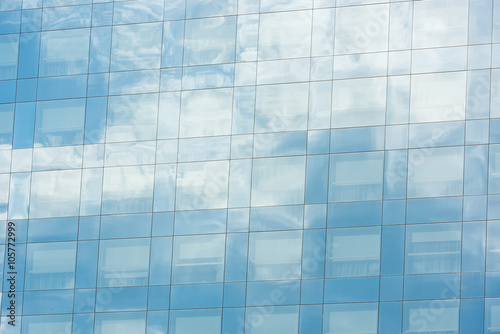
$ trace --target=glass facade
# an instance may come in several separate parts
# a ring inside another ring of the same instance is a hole
[[[30,0],[1,0],[0,5],[0,263],[1,293],[0,333],[5,334],[461,334],[500,334],[500,0]]]

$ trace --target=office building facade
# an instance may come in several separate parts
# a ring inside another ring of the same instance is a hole
[[[351,334],[370,333],[485,334],[500,333],[500,0],[114,0],[1,0],[0,9],[0,255],[3,270],[0,332],[6,334]]]

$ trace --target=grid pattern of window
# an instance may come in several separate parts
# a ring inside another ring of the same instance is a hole
[[[0,0],[0,261],[1,295],[0,332],[7,334],[362,334],[500,334],[500,0],[69,0]],[[7,230],[10,221],[16,228],[16,296],[9,298]],[[16,304],[16,327],[8,325],[11,301]]]

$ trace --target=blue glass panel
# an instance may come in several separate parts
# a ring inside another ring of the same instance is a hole
[[[323,297],[324,279],[314,279],[312,280],[303,280],[301,287],[301,304],[319,304],[323,302]]]
[[[240,307],[245,306],[246,290],[246,282],[240,282],[236,283],[224,283],[224,297],[223,301],[224,307],[234,307],[238,306]]]
[[[498,327],[498,317],[499,311],[500,301],[499,297],[494,299],[485,299],[485,310],[484,325],[487,329],[485,333],[490,334],[496,333],[495,332]]]
[[[93,331],[94,319],[94,314],[85,313],[83,314],[74,314],[73,317],[73,334],[82,333],[90,333]]]
[[[19,50],[19,61],[18,78],[30,78],[38,76],[38,63],[40,44],[40,33],[25,33],[21,35]]]
[[[184,33],[184,21],[174,21],[170,22],[165,22],[163,26],[164,31],[163,34],[162,66],[163,67],[172,67],[181,66],[183,62],[182,55],[183,55]],[[166,6],[166,10],[170,5],[174,5],[182,1],[184,4],[184,1],[180,0],[175,0],[169,2]],[[183,10],[182,15],[185,14]]]
[[[111,25],[113,16],[113,4],[111,3],[105,3],[99,4],[95,3],[92,7],[92,26],[100,26]]]
[[[477,44],[490,43],[492,36],[492,15],[484,15],[484,13],[490,13],[493,8],[493,0],[474,0],[470,2],[469,17],[469,44]],[[482,332],[482,328],[478,332],[476,333]]]
[[[168,311],[149,311],[147,318],[147,334],[167,334],[168,326]]]
[[[223,318],[222,329],[223,333],[228,333],[243,334],[244,328],[244,324],[245,308],[223,308]]]
[[[171,289],[171,303],[170,305],[171,309],[201,308],[221,307],[223,298],[223,284],[193,284],[191,285],[173,285]]]
[[[30,291],[24,292],[24,302],[23,315],[55,314],[60,313],[71,313],[73,308],[73,290],[64,290],[60,291]]]
[[[128,2],[118,2],[114,4],[113,13],[113,24],[124,24],[146,22],[162,21],[163,17],[163,10],[164,0],[138,0],[140,1]]]
[[[72,29],[47,32],[42,33],[40,49],[40,67],[39,76],[82,74],[87,72],[88,66],[89,49],[90,29]]]
[[[396,200],[394,201],[384,201],[384,215],[382,220],[382,224],[387,225],[393,225],[404,224],[406,220],[406,200]]]
[[[362,226],[380,225],[382,220],[382,201],[372,201],[370,202],[335,203],[328,206],[328,218],[327,223],[328,227],[339,227]]]
[[[73,289],[75,282],[76,243],[77,242],[61,242],[57,243],[28,244],[26,274],[25,290],[60,289]]]
[[[299,334],[321,334],[321,325],[323,314],[323,305],[300,305],[300,327]]]
[[[463,220],[486,220],[487,204],[487,195],[482,196],[468,196],[464,197]]]
[[[23,10],[22,13],[22,19],[21,32],[28,32],[39,31],[41,30],[42,16],[42,10],[40,9],[35,9],[33,10]]]
[[[13,137],[14,109],[14,104],[10,104],[6,105],[0,105],[0,148],[8,149],[12,148]]]
[[[91,144],[100,143],[104,142],[104,134],[106,122],[107,98],[88,98],[87,101],[85,117],[86,117],[85,124],[85,144]]]
[[[148,310],[155,310],[168,309],[170,301],[169,294],[170,296],[170,286],[150,286],[148,291],[149,295],[148,300]]]
[[[279,206],[277,207],[272,207],[252,208],[250,214],[250,231],[278,230],[299,229],[303,227],[303,206]]]
[[[246,305],[249,306],[274,305],[285,305],[298,304],[300,299],[300,281],[297,280],[293,281],[252,282],[247,282],[247,290]]]
[[[382,229],[382,240],[381,263],[381,271],[382,275],[399,275],[403,274],[404,260],[404,236],[405,230],[404,226],[398,225],[400,226],[384,226]]]
[[[85,110],[85,99],[76,99],[74,100],[46,101],[37,103],[37,114],[35,128],[35,146],[53,146],[83,144],[83,137]]]
[[[200,211],[191,211],[175,212],[175,221],[174,234],[177,235],[211,233],[221,233],[226,231],[226,220],[227,210],[202,210]]]
[[[330,151],[333,153],[362,151],[379,150],[384,148],[384,127],[363,127],[361,128],[335,129],[331,133],[331,146]]]
[[[74,307],[73,309],[74,313],[89,313],[94,312],[95,305],[96,291],[95,289],[76,289],[74,299]]]
[[[160,70],[145,70],[143,71],[132,71],[111,73],[109,79],[109,95],[136,94],[154,92],[158,92],[159,90]]]
[[[379,333],[401,333],[402,319],[402,302],[384,302],[379,304]]]
[[[468,334],[483,333],[484,307],[484,303],[483,299],[462,299],[460,305],[460,334]]]
[[[247,260],[248,238],[248,233],[240,233],[238,234],[228,234],[227,237],[225,267],[225,281],[242,281],[246,280],[247,274]]]
[[[0,47],[2,50],[0,57],[0,80],[11,79],[15,79],[17,71],[18,63],[19,37],[19,34],[11,35],[0,36]],[[24,60],[21,57],[23,55],[21,52],[20,60],[20,61]]]
[[[410,224],[416,223],[439,222],[458,221],[462,220],[462,206],[463,202],[461,197],[449,197],[447,198],[412,199],[407,201],[407,223]]]
[[[447,224],[431,224],[411,225],[407,226],[406,233],[406,250],[405,273],[409,274],[440,273],[453,272],[457,272],[460,270],[461,240],[462,231],[460,223]]]
[[[106,73],[101,73],[99,74],[90,74],[88,78],[87,96],[91,97],[92,96],[104,96],[108,94],[108,83],[109,75]]]
[[[115,26],[113,30],[111,57],[111,71],[140,69],[155,68],[159,68],[161,59],[161,43],[162,27],[160,23],[151,23],[147,24],[142,24]]]
[[[91,5],[85,5],[81,6],[73,6],[61,7],[43,8],[43,15],[42,30],[68,29],[90,27],[91,19]]]
[[[2,34],[19,33],[20,29],[21,21],[21,11],[11,11],[9,12],[0,12],[0,34]]]
[[[306,153],[306,132],[286,132],[282,133],[278,133],[256,134],[254,138],[254,157],[290,156],[291,155],[302,155]]]
[[[97,313],[95,316],[95,323],[94,334],[127,334],[144,333],[146,325],[146,312],[113,312],[111,313]]]
[[[488,150],[486,145],[482,145],[478,146],[471,146],[465,148],[464,194],[467,195],[486,194],[487,190],[487,178],[488,180],[487,170]]]
[[[405,302],[403,308],[403,332],[424,332],[437,333],[444,332],[450,334],[458,334],[459,324],[459,299],[454,300],[422,301]]]
[[[500,256],[499,252],[500,246],[500,238],[499,240],[500,232],[500,222],[488,222],[487,239],[488,237],[487,243],[488,247],[486,267],[486,270],[490,271],[495,270],[499,270],[500,266],[499,260]],[[482,243],[484,248],[484,238]],[[484,233],[484,229],[480,232]],[[484,234],[481,235],[484,237]],[[484,268],[481,269],[484,270]]]
[[[182,89],[188,90],[191,89],[216,88],[223,87],[230,87],[233,85],[234,71],[234,64],[225,64],[223,65],[214,65],[190,67],[184,67],[182,74]]]
[[[101,72],[105,72],[109,71],[110,65],[111,41],[111,27],[100,27],[98,28],[92,28],[91,35],[91,39],[89,61],[89,72],[92,73]]]
[[[31,183],[31,177],[30,173],[16,173],[11,176],[10,189],[9,195],[8,218],[11,219],[24,219],[28,218],[29,202],[30,191]]]
[[[345,278],[329,279],[325,280],[325,303],[338,303],[361,302],[377,301],[379,298],[379,277],[358,277],[356,278]]]
[[[16,101],[18,102],[22,102],[35,101],[36,99],[38,80],[36,79],[27,79],[23,80],[18,80],[17,87]]]
[[[306,205],[304,210],[304,228],[326,228],[327,204],[319,204],[317,205]]]
[[[362,153],[338,154],[331,155],[330,167],[329,202],[371,200],[377,200],[382,198],[382,184],[383,174],[384,152],[366,152]]]
[[[104,239],[115,238],[147,237],[151,235],[151,221],[152,217],[151,214],[137,214],[135,215],[119,215],[115,216],[111,215],[107,216],[102,216],[101,221],[101,225],[100,238],[106,238]]]
[[[30,220],[29,223],[28,242],[65,241],[76,240],[78,231],[78,217],[72,217],[70,218],[46,219]]]
[[[0,103],[10,103],[15,102],[16,94],[16,80],[9,80],[7,81],[0,81],[0,91],[2,91],[2,95],[0,95]]]
[[[38,332],[64,332],[71,328],[72,317],[71,313],[66,315],[38,316],[29,316],[23,318],[23,327],[22,334],[30,334]],[[20,333],[19,331],[12,333]]]
[[[391,199],[406,198],[407,173],[407,150],[398,150],[396,151],[386,151],[385,156],[384,181],[384,199]]]
[[[486,235],[486,226],[485,222],[464,222],[463,225],[462,259],[462,266],[461,270],[465,272],[468,271],[485,271],[485,257]]]
[[[307,164],[306,177],[306,196],[305,201],[307,204],[318,203],[327,203],[328,171],[328,167],[329,159],[328,155],[318,155],[316,156],[308,156],[306,164]]]
[[[378,307],[377,303],[359,303],[357,304],[349,304],[325,305],[324,314],[324,333],[340,334],[349,332],[368,333],[377,333]],[[363,318],[363,322],[359,320]]]
[[[227,228],[227,232],[245,232],[249,230],[249,223],[250,209],[229,209],[228,212]]]
[[[500,196],[496,195],[492,195],[488,196],[488,211],[487,215],[489,219],[500,219]]]
[[[194,65],[224,63],[234,62],[235,52],[236,17],[223,17],[211,19],[186,20],[184,54],[184,65]],[[210,47],[199,42],[204,40],[211,40]]]
[[[97,289],[97,295],[96,312],[115,311],[122,311],[143,310],[147,308],[147,287],[124,287],[120,288],[115,288]],[[111,296],[108,303],[100,303],[100,296],[103,300],[106,295]]]
[[[446,298],[451,299],[460,297],[460,274],[443,274],[439,275],[406,275],[404,281],[404,298],[407,300],[432,299]]]
[[[87,75],[81,75],[77,76],[70,76],[47,78],[40,78],[38,81],[38,100],[64,99],[85,97],[87,90]]]
[[[198,334],[198,333],[213,334],[220,334],[221,330],[221,323],[222,309],[202,309],[198,310],[186,310],[172,311],[170,312],[169,333]]]
[[[324,274],[325,246],[325,230],[304,230],[303,247],[302,272],[302,278],[322,278]]]
[[[173,230],[174,216],[173,212],[163,212],[159,213],[153,213],[153,219],[152,236],[168,236],[173,235]]]
[[[484,297],[484,293],[485,273],[483,272],[473,272],[469,273],[462,273],[461,278],[461,297],[463,298],[480,297]]]
[[[466,118],[469,119],[486,118],[489,116],[490,104],[490,70],[481,70],[479,71],[471,71],[468,73],[467,88],[467,109]]]
[[[285,333],[297,333],[298,329],[299,315],[299,306],[278,306],[273,308],[272,314],[266,313],[266,311],[259,307],[246,309],[246,327],[245,333],[250,334],[260,334],[277,333],[282,330]]]
[[[172,245],[172,238],[152,238],[151,244],[150,265],[150,274],[149,283],[150,285],[165,284],[169,284],[170,282],[171,267]]]
[[[256,91],[255,87],[239,87],[234,89],[233,113],[232,128],[232,134],[242,134],[249,133],[253,132],[254,122],[255,91]]]
[[[98,255],[98,249],[99,245],[97,241],[78,241],[78,248],[76,274],[76,288],[95,288],[96,284],[97,267]]]
[[[403,300],[403,276],[381,276],[380,287],[380,301],[386,301]]]

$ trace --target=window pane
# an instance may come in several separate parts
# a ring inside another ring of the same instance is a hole
[[[149,24],[142,24],[132,25],[114,26],[113,30],[111,60],[111,71],[155,68],[159,68],[161,59],[161,49],[162,27],[161,23],[153,23]]]
[[[408,183],[408,197],[425,197],[461,195],[463,191],[463,173],[464,157],[463,148],[456,147],[454,148],[442,148],[426,149],[410,150],[409,156]]]
[[[70,289],[74,288],[75,276],[76,248],[76,242],[61,242],[57,243],[29,244],[27,250],[27,262],[26,269],[25,290],[31,290],[62,289]]]
[[[115,286],[131,286],[148,285],[149,258],[150,250],[149,239],[123,239],[121,240],[107,240],[101,241],[99,252],[99,263],[98,286],[112,287]]]
[[[282,158],[258,159],[254,160],[253,166],[252,189],[252,206],[261,206],[291,204],[303,204],[304,200],[305,174],[305,157],[284,157]]]
[[[106,139],[107,142],[120,141],[127,141],[156,139],[158,100],[158,94],[145,94],[141,95],[134,95],[110,97],[109,102],[107,118]]]
[[[378,5],[374,6],[358,6],[341,8],[337,8],[336,32],[335,41],[335,54],[360,53],[364,52],[385,51],[388,47],[389,5]]]
[[[185,29],[184,60],[184,65],[197,65],[206,64],[229,63],[234,61],[235,51],[236,17],[220,17],[207,19],[191,20],[186,21]]]
[[[439,333],[454,334],[458,334],[459,318],[459,300],[449,300],[447,301],[439,301],[439,308],[436,307],[436,302],[432,301],[405,302],[404,307],[404,332],[435,334]],[[434,316],[429,317],[430,313]]]
[[[228,161],[220,161],[216,162],[207,162],[183,164],[178,164],[177,183],[176,210],[210,209],[223,208],[227,207],[227,195],[228,183],[229,165]]]
[[[331,334],[343,334],[347,333],[358,334],[377,334],[378,306],[376,303],[361,303],[359,304],[347,304],[325,305],[324,318],[324,332]]]
[[[259,44],[258,51],[260,60],[287,58],[310,57],[311,23],[311,19],[312,15],[311,11],[299,11],[295,12],[290,12],[266,14],[260,16]]]
[[[276,232],[254,233],[250,234],[248,277],[249,280],[271,280],[296,278],[300,275],[302,247],[302,231],[288,231],[286,232]]]
[[[42,33],[41,40],[40,63],[39,76],[45,76],[79,74],[86,73],[88,68],[89,43],[90,29],[72,29]]]
[[[81,144],[83,143],[84,124],[85,112],[85,99],[73,99],[71,100],[63,100],[40,102],[37,103],[36,121],[35,130],[35,146],[55,146]]]
[[[411,274],[437,273],[452,272],[458,272],[460,269],[461,243],[461,224],[427,224],[425,225],[411,225],[407,227],[406,248],[406,265],[405,274]]]
[[[298,306],[280,306],[276,307],[273,307],[273,312],[269,313],[263,318],[262,309],[258,308],[247,308],[246,310],[247,334],[260,334],[283,333],[291,334],[298,333],[299,314],[299,310]]]
[[[327,266],[327,273],[328,277],[373,276],[379,274],[380,262],[380,244],[381,240],[380,233],[380,228],[374,227],[375,228],[334,229],[328,231],[328,236],[327,255],[328,259]]]
[[[453,72],[451,73],[442,73],[418,75],[413,75],[411,81],[411,109],[410,118],[411,122],[427,122],[438,121],[463,120],[465,116],[466,82],[466,72]]]
[[[329,202],[353,201],[374,200],[382,199],[382,188],[383,174],[384,152],[368,152],[366,153],[336,154],[331,156],[330,171]]]
[[[445,0],[441,1],[431,1],[415,2],[414,7],[413,47],[418,48],[437,47],[459,45],[463,45],[467,43],[468,20],[468,0]]]
[[[138,166],[136,167],[127,167],[105,168],[104,173],[102,208],[102,213],[125,213],[148,212],[152,211],[154,170],[154,166]]]
[[[136,312],[134,313],[127,312],[125,313],[97,313],[95,321],[95,334],[137,334],[145,332],[146,322],[146,317],[145,313],[140,313]]]
[[[227,135],[231,133],[232,94],[232,89],[214,89],[212,90],[186,91],[182,92],[180,128],[180,137],[214,136],[215,135]]]
[[[80,187],[81,181],[81,170],[64,170],[62,171],[38,172],[32,174],[32,182],[30,206],[30,218],[66,217],[69,216],[78,216],[79,212]]]
[[[29,316],[23,317],[22,326],[22,334],[54,333],[63,333],[67,332],[68,328],[71,328],[72,319],[72,315],[57,315],[49,316],[46,315],[42,316]]]
[[[4,36],[0,36],[0,50],[3,50],[0,54],[0,80],[11,79],[15,79],[17,72],[18,55],[19,43],[19,35],[6,35]]]
[[[383,125],[385,121],[386,93],[386,78],[370,78],[368,79],[359,79],[334,81],[333,88],[333,97],[331,127],[344,127],[374,125]],[[363,98],[358,97],[363,96]]]
[[[169,334],[197,334],[201,333],[208,334],[219,334],[221,330],[221,309],[208,309],[194,310],[170,311],[170,319]]]
[[[197,283],[220,282],[223,280],[224,267],[225,235],[211,235],[209,236],[192,236],[174,237],[174,244],[173,271],[172,275],[173,283]]]
[[[305,130],[307,125],[308,101],[308,96],[309,84],[299,84],[276,85],[268,86],[257,86],[255,125],[255,132],[271,132],[282,131]]]

